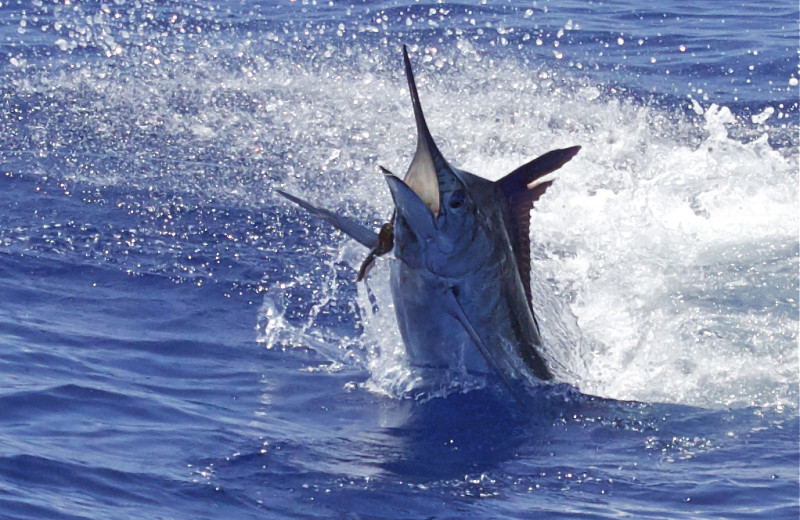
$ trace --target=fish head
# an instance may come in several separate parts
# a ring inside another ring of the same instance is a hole
[[[433,179],[436,196],[434,201],[426,197],[426,192],[417,192],[418,185],[411,184],[384,170],[395,205],[394,228],[395,253],[404,260],[408,257],[424,258],[431,265],[446,264],[449,257],[463,253],[476,239],[482,227],[480,223],[482,219],[477,205],[467,185],[461,180],[457,170],[448,166],[446,170],[440,170]]]
[[[416,151],[409,168],[403,180],[384,169],[395,204],[395,254],[403,260],[412,263],[423,261],[435,270],[440,271],[452,266],[452,257],[457,257],[465,261],[466,257],[462,254],[471,244],[481,240],[481,214],[470,189],[469,180],[476,177],[453,167],[447,162],[432,138],[423,115],[407,51],[404,45],[403,51],[405,66],[416,122],[418,138]]]

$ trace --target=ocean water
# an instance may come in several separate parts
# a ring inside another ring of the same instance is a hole
[[[0,519],[201,518],[491,519],[498,518],[788,518],[800,517],[799,322],[798,4],[783,0],[763,6],[725,2],[542,1],[410,2],[119,0],[0,0]],[[404,173],[414,151],[415,131],[399,48],[408,44],[429,126],[448,160],[458,166],[493,179],[551,148],[583,146],[532,212],[533,289],[536,309],[557,383],[531,397],[536,413],[520,410],[494,382],[461,378],[433,390],[424,386],[404,358],[388,290],[389,257],[379,260],[366,285],[353,282],[365,250],[275,195],[279,187],[370,223],[387,219],[392,202],[377,165]]]

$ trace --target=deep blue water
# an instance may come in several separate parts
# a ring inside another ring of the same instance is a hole
[[[757,7],[720,1],[498,2],[463,3],[278,1],[67,2],[0,0],[0,519],[155,518],[798,518],[800,511],[798,380],[798,9],[795,1]],[[557,383],[531,397],[534,414],[520,409],[492,382],[458,379],[434,391],[421,385],[404,359],[388,292],[388,259],[379,261],[367,285],[353,283],[365,250],[274,195],[277,186],[367,221],[386,219],[392,203],[376,165],[404,172],[414,149],[415,131],[399,52],[409,43],[428,123],[451,163],[493,178],[550,149],[578,144],[584,146],[532,213],[535,305]]]

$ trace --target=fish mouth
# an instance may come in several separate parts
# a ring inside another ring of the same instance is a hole
[[[417,145],[414,157],[404,178],[405,183],[424,203],[434,218],[439,216],[441,207],[441,191],[437,172],[451,171],[450,167],[439,150],[431,135],[423,113],[413,72],[408,54],[407,48],[404,44],[403,51],[404,65],[413,107],[417,131]]]
[[[424,198],[410,185],[387,170],[381,167],[387,181],[395,206],[398,215],[402,217],[416,234],[425,240],[434,238],[436,227],[435,219],[437,215]],[[436,185],[437,200],[438,202],[438,183]]]
[[[432,156],[424,139],[420,138],[418,142],[417,150],[407,173],[404,178],[404,182],[424,203],[434,217],[438,216],[441,208],[441,196],[438,179],[433,161],[431,160]]]

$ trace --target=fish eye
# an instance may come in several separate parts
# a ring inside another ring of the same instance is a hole
[[[463,189],[458,189],[451,194],[449,201],[449,206],[453,209],[457,209],[461,207],[464,203],[466,199],[465,193]]]

